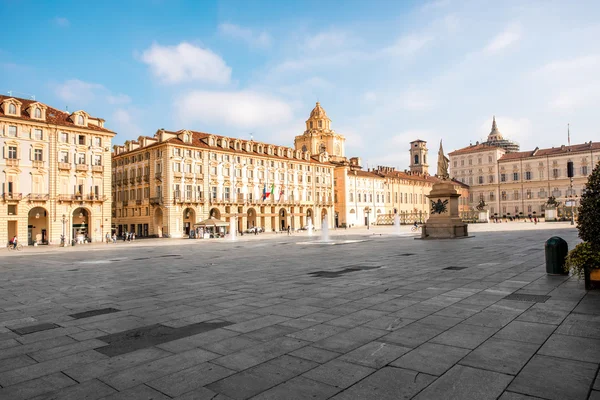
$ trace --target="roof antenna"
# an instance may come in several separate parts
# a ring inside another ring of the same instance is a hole
[[[67,113],[69,111],[68,106],[65,106]]]
[[[568,122],[568,143],[569,147],[571,145],[570,138],[570,125]]]
[[[253,132],[251,132],[250,135],[250,141],[253,141]]]

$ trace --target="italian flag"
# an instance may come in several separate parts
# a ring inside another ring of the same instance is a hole
[[[270,193],[268,192],[267,191],[266,184],[263,189],[263,201],[267,199]]]
[[[274,182],[271,187],[271,192],[270,192],[274,199],[274,193],[275,189]]]

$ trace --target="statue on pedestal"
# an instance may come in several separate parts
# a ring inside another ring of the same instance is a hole
[[[444,154],[442,144],[442,140],[440,140],[440,147],[438,153],[437,178],[444,180],[448,180],[449,178],[449,174],[448,170],[449,164],[449,160]]]

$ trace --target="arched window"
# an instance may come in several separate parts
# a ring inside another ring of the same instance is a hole
[[[414,155],[414,164],[419,164],[419,157],[418,155]]]
[[[35,118],[42,118],[42,114],[40,109],[39,108],[35,108],[34,115]]]
[[[77,119],[77,124],[80,125],[84,125],[84,117],[80,115],[79,115]]]
[[[324,143],[322,143],[319,148],[319,152],[322,153],[326,152],[326,147]]]
[[[312,128],[313,130],[313,123],[311,120],[309,124],[311,130]]]
[[[306,145],[303,145],[302,147],[302,151],[305,152],[307,151],[307,149]]]
[[[185,135],[184,136],[184,142],[189,142],[189,135],[187,134]]]
[[[320,120],[319,119],[318,124],[319,128],[322,128],[322,121]]]
[[[9,114],[16,114],[16,106],[14,104],[10,104],[8,110]]]

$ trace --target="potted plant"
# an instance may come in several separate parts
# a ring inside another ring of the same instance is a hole
[[[575,246],[575,248],[571,250],[565,260],[565,268],[571,272],[573,276],[577,276],[579,279],[584,278],[586,290],[597,288],[600,288],[600,252],[594,251],[590,243],[588,242],[582,242]]]
[[[598,163],[589,177],[584,192],[581,197],[578,213],[577,228],[579,232],[579,237],[584,241],[570,251],[567,257],[565,267],[579,277],[584,277],[586,291],[595,288],[600,288],[600,163]]]

